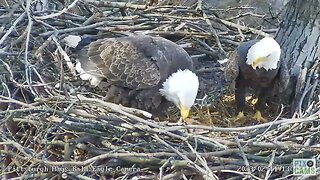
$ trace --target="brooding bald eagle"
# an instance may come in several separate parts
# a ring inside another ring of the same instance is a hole
[[[199,87],[199,81],[197,76],[193,72],[193,63],[191,58],[183,48],[172,42],[164,38],[140,35],[136,36],[99,39],[92,42],[86,38],[81,39],[79,36],[69,36],[64,39],[69,45],[79,50],[77,56],[78,62],[75,69],[80,73],[81,79],[90,81],[91,85],[95,86],[100,85],[107,90],[106,100],[112,102],[149,111],[154,114],[158,115],[169,106],[171,102],[180,109],[182,119],[184,120],[188,117],[190,108],[194,103]]]
[[[278,43],[272,37],[266,37],[260,40],[254,40],[240,44],[236,51],[233,52],[230,57],[225,71],[226,79],[230,81],[235,81],[235,98],[238,114],[237,119],[244,117],[243,111],[245,104],[246,89],[250,87],[254,89],[258,98],[256,105],[255,103],[256,112],[253,118],[259,121],[266,120],[261,115],[260,111],[265,108],[266,100],[269,97],[273,96],[277,93],[283,92],[286,88],[289,82],[289,74],[285,63],[283,59],[280,59],[281,49]]]

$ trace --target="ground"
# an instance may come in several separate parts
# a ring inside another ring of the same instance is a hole
[[[319,123],[320,103],[318,93],[306,112],[297,112],[295,117],[286,119],[282,117],[274,121],[278,114],[276,105],[269,106],[264,114],[271,123],[263,123],[259,124],[251,119],[236,122],[232,119],[236,115],[233,91],[223,80],[223,66],[217,62],[222,59],[212,28],[216,30],[222,46],[226,52],[233,50],[240,41],[263,37],[263,32],[273,34],[276,30],[279,20],[271,16],[269,11],[259,11],[260,7],[245,7],[243,3],[253,0],[236,1],[230,0],[222,2],[240,2],[233,8],[213,7],[209,9],[189,9],[185,7],[165,7],[161,8],[140,6],[121,7],[117,4],[102,6],[94,1],[87,3],[83,0],[73,4],[78,11],[68,9],[74,1],[53,0],[23,1],[18,5],[15,0],[0,1],[0,20],[2,31],[0,31],[0,110],[0,161],[4,162],[1,167],[1,179],[19,178],[60,179],[102,179],[132,179],[136,178],[155,179],[193,179],[207,175],[224,179],[230,177],[234,179],[253,178],[273,179],[286,177],[290,178],[294,177],[291,170],[272,172],[254,170],[250,171],[246,168],[266,167],[271,166],[292,167],[292,158],[308,158],[319,159]],[[71,73],[69,57],[71,53],[65,48],[61,40],[66,34],[94,34],[98,32],[110,36],[133,32],[149,34],[154,36],[175,37],[179,44],[185,45],[191,56],[206,55],[204,59],[197,59],[197,73],[200,77],[200,86],[199,99],[207,95],[205,103],[198,101],[191,111],[192,123],[199,123],[209,126],[186,126],[176,123],[180,116],[176,108],[169,109],[168,117],[160,122],[140,117],[126,111],[120,106],[101,101],[104,93],[97,88],[92,88]],[[13,166],[21,169],[34,168],[83,168],[88,171],[48,171],[44,172],[26,171],[12,171]],[[111,171],[93,172],[92,167],[109,167],[114,169],[118,167],[138,167],[138,170],[127,172]],[[253,100],[248,93],[246,113],[250,116],[254,115]],[[36,7],[37,2],[42,4],[48,2],[50,6]],[[211,21],[205,21],[204,16],[209,16]],[[234,18],[242,13],[245,17]],[[174,123],[162,123],[167,120]]]
[[[256,98],[252,97],[253,96],[248,95],[246,99],[245,118],[237,121],[234,119],[237,115],[234,94],[230,93],[226,93],[228,94],[223,95],[214,103],[208,106],[201,107],[198,105],[194,106],[191,111],[190,118],[191,119],[196,121],[192,121],[193,124],[199,124],[212,126],[225,127],[240,127],[253,125],[259,123],[252,118],[255,112],[254,105]],[[262,114],[268,121],[272,121],[277,117],[278,113],[277,108],[278,110],[278,104],[272,104],[271,106],[267,106],[266,110]],[[179,113],[176,109],[174,110],[170,110],[167,117],[164,121],[168,121],[173,122],[177,119],[179,119]]]

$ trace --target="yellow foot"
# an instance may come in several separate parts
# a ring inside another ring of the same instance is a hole
[[[177,124],[181,124],[185,123],[185,119],[184,121],[180,116],[179,122],[178,120]]]
[[[259,122],[267,122],[267,120],[266,119],[262,117],[261,113],[258,109],[253,117],[253,119],[254,119]]]
[[[239,112],[237,116],[236,116],[234,121],[238,121],[243,119],[245,116],[243,112],[241,112],[243,111]]]
[[[255,105],[258,101],[258,99],[256,98],[252,100],[252,104]]]
[[[184,119],[184,121],[181,117],[177,123],[178,124],[182,125],[180,124],[189,125],[198,125],[201,123],[199,121],[189,118]]]

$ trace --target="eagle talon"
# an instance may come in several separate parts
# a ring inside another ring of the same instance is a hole
[[[262,117],[261,113],[258,109],[253,117],[253,119],[257,121],[258,122],[267,122],[267,120],[266,119]]]
[[[179,120],[177,123],[177,124],[181,124],[185,123],[185,121],[181,116]]]
[[[234,121],[238,121],[244,119],[245,117],[244,113],[242,111],[240,112],[239,112],[237,116],[236,116]]]
[[[175,124],[180,125],[199,125],[200,123],[198,121],[191,118],[184,119],[180,118],[178,122]]]
[[[181,126],[188,125],[189,124],[187,120],[187,119],[180,118],[178,121],[178,122],[171,124],[174,125]]]

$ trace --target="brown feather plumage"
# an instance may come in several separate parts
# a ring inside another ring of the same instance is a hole
[[[286,61],[281,61],[280,64],[279,71],[278,69],[278,74],[275,80],[274,86],[272,91],[272,95],[275,95],[279,93],[283,93],[287,88],[290,80],[290,76],[289,71],[285,62]]]
[[[170,41],[160,37],[142,36],[99,39],[91,43],[82,49],[78,57],[82,67],[87,73],[101,77],[106,82],[100,83],[102,87],[107,89],[107,100],[111,102],[120,103],[126,106],[134,107],[154,112],[160,113],[168,107],[168,102],[159,93],[159,89],[164,81],[173,73],[180,69],[193,69],[193,63],[190,57],[185,50],[176,44]]]
[[[237,51],[231,51],[228,55],[228,60],[225,69],[225,73],[224,73],[226,81],[229,82],[230,82],[234,81],[237,77],[239,73],[238,56],[238,55]]]
[[[256,94],[258,97],[258,102],[255,107],[259,110],[263,110],[265,103],[266,99],[272,96],[276,95],[285,91],[288,85],[290,77],[288,70],[283,59],[278,62],[278,67],[275,69],[267,71],[264,69],[258,69],[254,70],[246,63],[248,50],[249,50],[251,46],[257,42],[257,40],[247,42],[243,43],[234,51],[229,54],[229,60],[226,65],[225,74],[226,81],[235,82],[235,97],[238,111],[243,111],[245,104],[245,97],[246,89],[250,87],[254,89]]]
[[[87,59],[91,62],[90,63],[94,64],[98,74],[106,79],[110,84],[114,84],[130,88],[145,88],[152,87],[158,84],[161,78],[158,70],[156,64],[151,61],[147,60],[143,53],[138,51],[137,47],[133,45],[130,41],[113,38],[114,39],[101,39],[96,41],[92,43],[88,46],[88,50],[87,57],[82,58]],[[80,62],[83,64],[86,63],[85,60]]]

